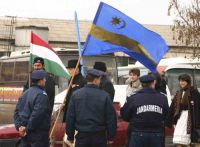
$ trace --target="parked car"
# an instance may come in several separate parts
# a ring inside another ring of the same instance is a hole
[[[20,137],[18,133],[15,128],[14,124],[5,124],[7,125],[2,125],[0,128],[0,147],[14,147],[17,143],[19,141]],[[126,143],[126,132],[128,124],[120,118],[120,106],[121,108],[120,102],[114,102],[113,105],[116,111],[117,119],[117,134],[113,144],[112,147],[125,147]],[[54,144],[54,147],[62,147],[63,135],[64,137],[65,129],[65,123],[63,123],[61,122],[62,118],[62,114],[60,117],[60,121],[58,122],[56,126],[56,130],[53,136],[53,140],[50,141]],[[62,103],[66,93],[66,90],[56,95],[55,99],[54,112],[56,112],[60,106],[61,102]],[[125,98],[122,92],[120,94],[119,87],[122,91],[123,88],[127,88],[125,86],[121,86],[117,85],[116,87],[115,85],[116,90],[116,94],[115,99],[119,101],[120,99],[121,96],[121,103],[124,103],[125,99]]]

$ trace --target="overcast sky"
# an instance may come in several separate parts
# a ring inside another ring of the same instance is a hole
[[[77,10],[78,18],[84,20],[93,20],[100,1],[102,1],[110,5],[123,12],[132,18],[141,23],[146,24],[172,24],[174,18],[167,16],[167,11],[169,3],[169,0],[1,0],[0,5],[0,15],[3,16],[9,15],[10,16],[26,17],[43,18],[67,19],[74,19],[74,11]]]

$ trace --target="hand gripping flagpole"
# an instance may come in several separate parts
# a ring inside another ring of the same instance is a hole
[[[77,14],[75,10],[75,20],[76,26],[77,38],[79,53],[79,58],[77,63],[73,74],[70,81],[66,94],[65,98],[62,104],[62,106],[65,106],[68,96],[68,94],[72,86],[72,85],[75,75],[76,72],[80,63],[81,63],[82,66],[83,64],[82,56],[83,52],[84,51],[81,51],[80,35],[79,30],[78,23]],[[56,125],[58,122],[59,117],[61,113],[62,109],[59,109],[59,111],[56,116],[56,119],[52,128],[50,132],[49,138],[51,139],[52,138],[54,133],[56,130]],[[83,65],[81,71],[82,75],[84,75],[84,74]]]
[[[68,94],[72,86],[72,85],[75,75],[76,72],[80,63],[81,57],[80,55],[74,71],[72,76],[67,90],[66,95],[62,104],[62,106],[65,106],[67,98],[68,98]],[[54,133],[56,130],[56,125],[58,122],[59,117],[61,113],[62,109],[59,109],[59,111],[56,116],[56,119],[52,128],[50,132],[49,138],[52,139],[52,137]]]

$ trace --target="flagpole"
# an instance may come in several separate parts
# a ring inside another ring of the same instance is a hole
[[[79,29],[78,20],[77,13],[75,10],[75,17],[76,31],[77,42],[79,54],[79,57],[83,56],[82,55],[82,50],[80,40],[80,36]],[[82,65],[81,68],[81,73],[84,77],[84,69],[83,64],[83,60],[81,57],[80,64]]]
[[[80,36],[79,29],[77,15],[76,10],[75,13],[75,21],[76,25],[77,41],[79,53],[79,56],[78,61],[76,65],[75,69],[70,81],[66,94],[65,99],[63,101],[62,106],[65,106],[68,96],[68,94],[72,86],[73,81],[75,76],[75,74],[78,68],[79,64],[83,65],[82,54],[83,54],[83,50],[82,52],[81,49]],[[56,130],[56,125],[58,122],[59,117],[61,113],[62,109],[59,109],[58,113],[57,113],[55,121],[53,126],[50,132],[49,138],[51,139],[53,135]],[[83,66],[82,67],[81,72],[83,76],[84,74]]]
[[[29,77],[28,86],[30,89],[31,85],[31,75],[32,61],[32,54],[31,56],[32,50],[32,34],[33,32],[31,30],[31,34],[30,45],[31,43],[30,48],[30,56],[29,69]]]
[[[116,56],[115,57],[115,62],[116,74],[117,80],[117,84],[119,84],[118,69],[118,68]]]
[[[80,55],[74,71],[70,81],[69,85],[67,89],[66,95],[61,106],[65,106],[68,96],[68,94],[72,86],[72,83],[74,79],[76,72],[80,63],[81,57]],[[56,116],[56,119],[52,128],[50,132],[49,138],[51,139],[53,135],[56,130],[56,125],[58,122],[59,117],[61,113],[62,109],[59,109],[59,111]]]

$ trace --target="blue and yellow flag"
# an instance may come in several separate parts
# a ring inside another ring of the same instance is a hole
[[[106,54],[116,52],[123,52],[127,54],[131,57],[140,62],[154,73],[156,72],[156,67],[160,60],[169,49],[163,38],[158,34],[146,28],[131,18],[124,14],[118,10],[102,2],[101,2],[98,9],[95,17],[90,31],[86,41],[83,53],[84,56],[97,55]]]

